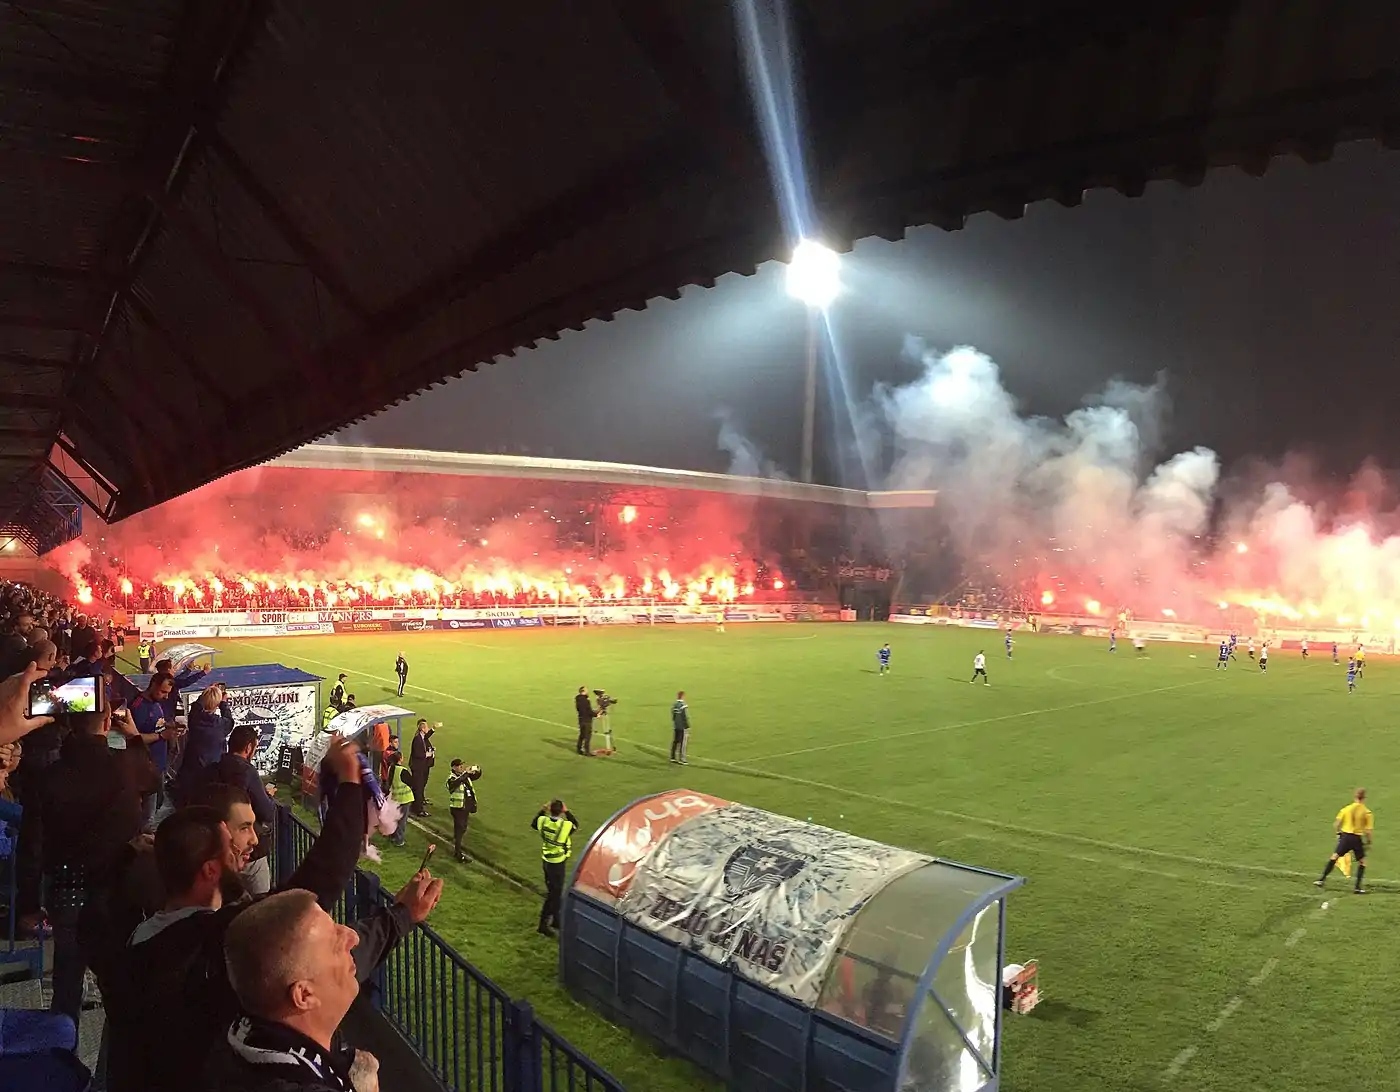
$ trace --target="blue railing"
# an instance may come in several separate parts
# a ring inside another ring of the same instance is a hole
[[[529,1002],[512,999],[501,987],[467,961],[430,927],[422,924],[395,946],[365,989],[373,1005],[404,1037],[448,1092],[623,1092],[623,1085],[547,1025],[536,1019]],[[271,857],[275,884],[286,882],[316,836],[284,805],[278,805]],[[375,875],[357,870],[333,911],[338,921],[355,921],[392,902]]]

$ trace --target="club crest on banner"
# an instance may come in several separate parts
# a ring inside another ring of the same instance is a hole
[[[780,885],[794,878],[814,860],[814,856],[769,843],[756,843],[742,847],[729,856],[723,870],[724,884],[730,895],[737,898]]]

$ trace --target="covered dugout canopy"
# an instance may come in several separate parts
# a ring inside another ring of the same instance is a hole
[[[892,847],[686,789],[642,798],[616,814],[595,834],[580,857],[565,900],[560,961],[562,981],[572,993],[617,1020],[653,1036],[744,1092],[894,1092],[991,1092],[999,1087],[1001,1019],[1000,990],[1007,896],[1023,879]]]
[[[179,707],[187,715],[204,690],[217,682],[225,686],[235,725],[250,725],[259,731],[259,740],[253,763],[260,774],[270,776],[277,772],[285,748],[305,747],[314,734],[317,722],[321,677],[298,669],[277,664],[214,668],[179,687]]]

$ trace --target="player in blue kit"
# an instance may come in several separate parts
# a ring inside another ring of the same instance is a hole
[[[1006,657],[1009,662],[1012,658],[1013,650],[1013,644],[1012,631],[1008,628],[1004,638]]]
[[[1230,647],[1227,641],[1221,641],[1219,648],[1217,666],[1217,670],[1227,670],[1230,653]]]
[[[891,647],[887,642],[878,652],[879,674],[884,675],[890,671]]]
[[[1348,661],[1347,670],[1347,682],[1348,692],[1353,692],[1356,688],[1357,665],[1354,658]]]

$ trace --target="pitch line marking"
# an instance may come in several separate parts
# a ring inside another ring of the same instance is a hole
[[[1308,878],[1313,874],[1172,853],[1010,823],[867,793],[851,788],[769,771],[753,771],[742,765],[714,759],[696,759],[694,765],[732,771],[741,775],[751,776],[757,773],[761,776],[827,792],[835,792],[892,808],[921,811],[936,816],[1042,838],[1057,839],[1108,851],[1144,856],[1203,867],[1229,869],[1278,878]],[[507,709],[492,706],[459,696],[409,683],[407,688],[480,709],[560,729],[573,730],[576,726]],[[665,750],[616,733],[616,739],[657,755],[665,754]],[[339,671],[339,665],[303,656],[303,661]],[[361,678],[397,685],[397,680],[361,672]],[[249,642],[242,642],[247,646],[271,652],[275,649]],[[1379,877],[1375,883],[1391,882]]]
[[[855,746],[866,746],[960,729],[1037,716],[1052,714],[1202,685],[1206,679],[1188,682],[1050,707],[1023,711],[987,718],[925,728],[879,737],[845,741],[742,759],[736,764],[740,766]]]

